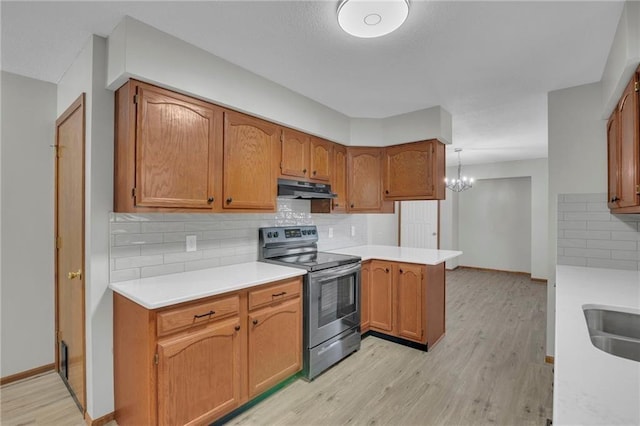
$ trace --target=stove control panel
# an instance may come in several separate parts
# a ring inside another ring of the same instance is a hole
[[[304,226],[271,227],[259,228],[259,238],[261,245],[269,244],[306,243],[313,243],[318,241],[318,233],[316,225],[306,225]]]

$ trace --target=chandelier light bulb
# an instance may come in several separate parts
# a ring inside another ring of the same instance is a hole
[[[469,178],[466,176],[462,176],[462,169],[460,156],[461,148],[457,148],[454,150],[458,155],[458,161],[457,178],[450,178],[452,179],[445,178],[445,183],[446,187],[455,192],[461,192],[466,190],[472,188],[474,182],[474,178]]]

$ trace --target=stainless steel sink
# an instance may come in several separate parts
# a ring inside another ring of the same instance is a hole
[[[622,311],[593,305],[584,305],[583,309],[592,344],[599,349],[616,356],[640,362],[640,312],[636,313],[626,311]]]

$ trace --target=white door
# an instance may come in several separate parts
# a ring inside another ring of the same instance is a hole
[[[438,201],[402,201],[400,208],[400,246],[406,247],[438,249]]]

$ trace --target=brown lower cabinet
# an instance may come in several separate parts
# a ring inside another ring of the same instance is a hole
[[[444,263],[437,265],[429,265],[395,262],[380,260],[373,260],[363,264],[362,283],[362,306],[361,329],[365,332],[369,330],[425,345],[430,349],[445,333],[445,290]]]
[[[162,425],[209,424],[302,369],[302,329],[301,278],[294,278],[213,297],[154,310],[149,310],[114,292],[114,356],[115,416],[119,425]]]

